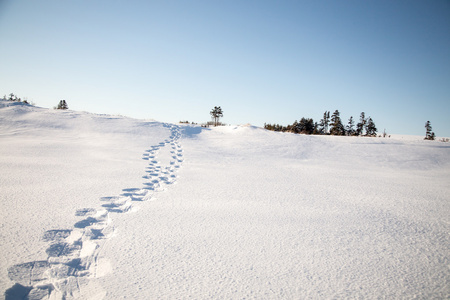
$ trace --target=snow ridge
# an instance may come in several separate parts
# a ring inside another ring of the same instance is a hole
[[[176,173],[183,161],[183,149],[179,142],[181,135],[179,126],[168,124],[162,124],[171,131],[170,137],[145,151],[142,159],[150,161],[143,177],[145,181],[142,188],[125,188],[119,196],[100,198],[100,208],[81,208],[76,210],[75,215],[81,218],[71,229],[58,229],[45,231],[41,239],[50,244],[46,250],[47,260],[34,261],[13,265],[8,268],[8,277],[16,283],[5,292],[5,299],[74,299],[78,298],[101,299],[106,296],[106,292],[98,283],[91,279],[101,277],[112,271],[112,267],[108,259],[102,256],[102,248],[115,233],[113,222],[114,214],[127,213],[138,208],[134,205],[140,201],[154,200],[155,193],[164,191],[168,185],[175,183],[177,177]]]

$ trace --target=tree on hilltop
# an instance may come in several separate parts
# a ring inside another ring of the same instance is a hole
[[[2,98],[9,101],[18,102],[22,102],[22,99],[18,97],[14,93],[10,93],[8,98],[7,99],[6,95]],[[26,103],[28,103],[27,100]]]
[[[21,98],[18,98],[16,94],[15,96],[13,93],[10,93],[9,97],[10,98],[6,99],[10,101],[21,102]]]
[[[331,119],[331,123],[330,134],[333,135],[345,135],[345,129],[343,125],[341,120],[339,111],[337,110],[332,114]]]
[[[349,119],[348,123],[345,129],[346,133],[348,136],[352,136],[355,135],[356,132],[354,128],[354,121],[352,115]]]
[[[306,118],[302,117],[300,121],[301,122],[295,122],[292,126],[292,132],[297,133],[307,134],[311,134],[314,132],[315,126],[314,122],[312,118]]]
[[[320,128],[319,131],[323,133],[324,134],[328,134],[328,128],[330,120],[330,113],[329,111],[325,111],[323,117],[323,119],[321,119],[319,124]]]
[[[374,122],[370,116],[367,120],[365,128],[366,128],[366,136],[376,136],[377,130],[377,129]]]
[[[223,112],[220,106],[215,106],[213,110],[210,113],[211,116],[214,121],[214,126],[218,126],[220,117],[223,117]]]
[[[432,127],[430,121],[427,121],[425,125],[426,131],[426,137],[423,139],[428,140],[435,140],[435,135],[433,131],[432,133]]]
[[[55,108],[58,109],[64,109],[62,110],[68,109],[68,106],[65,100],[60,100],[60,101],[57,107]]]
[[[361,112],[360,119],[356,126],[356,135],[363,135],[363,133],[365,126],[366,122],[365,113],[363,112]]]

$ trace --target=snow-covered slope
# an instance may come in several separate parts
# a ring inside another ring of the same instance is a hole
[[[448,298],[450,294],[449,248],[450,210],[450,144],[417,139],[310,136],[270,132],[250,126],[225,127],[206,129],[69,111],[54,111],[1,101],[0,106],[1,227],[0,232],[0,282],[2,290],[13,296],[30,292],[37,296],[50,293],[52,297],[108,299],[207,298]]]
[[[1,253],[1,286],[3,291],[16,283],[26,286],[43,286],[32,293],[44,294],[53,291],[59,297],[66,292],[75,296],[97,295],[105,292],[94,281],[85,278],[98,277],[99,272],[105,273],[109,267],[108,259],[101,259],[101,247],[115,232],[113,215],[138,209],[138,205],[132,204],[151,197],[153,191],[165,182],[174,181],[174,171],[180,162],[169,165],[170,169],[161,169],[153,156],[164,146],[176,148],[177,130],[174,126],[151,121],[139,121],[122,117],[95,115],[70,111],[59,111],[43,109],[16,103],[1,101],[0,106],[0,134],[1,198],[2,208],[0,214],[2,225],[0,235]],[[87,286],[83,291],[72,291],[73,282],[63,282],[69,278],[68,274],[78,276],[76,285]],[[27,290],[17,285],[7,294],[15,297]],[[152,182],[154,176],[160,183]]]

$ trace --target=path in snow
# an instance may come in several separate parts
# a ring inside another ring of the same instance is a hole
[[[126,213],[136,209],[134,203],[153,199],[155,193],[164,190],[166,186],[175,182],[177,177],[176,172],[180,167],[183,160],[183,150],[178,141],[181,136],[179,126],[168,124],[163,125],[172,131],[169,138],[145,151],[142,159],[150,161],[143,177],[146,181],[143,188],[125,188],[119,196],[100,198],[101,205],[97,208],[80,208],[76,210],[75,215],[81,218],[70,229],[64,228],[45,231],[41,239],[49,244],[46,253],[48,257],[47,260],[34,261],[17,264],[8,268],[8,276],[15,284],[5,292],[5,299],[21,299],[27,297],[31,299],[41,299],[47,297],[55,297],[59,299],[81,298],[89,296],[97,299],[102,298],[107,294],[100,285],[89,279],[101,277],[111,271],[111,264],[102,254],[102,248],[114,234],[115,230],[113,222],[114,214]],[[164,148],[169,145],[171,150]]]
[[[167,192],[158,195],[158,201],[142,204],[142,211],[117,219],[120,237],[111,240],[102,251],[114,261],[114,271],[99,280],[111,299],[349,299],[357,298],[370,299],[382,298],[389,299],[447,299],[449,294],[448,250],[450,245],[448,220],[450,187],[448,186],[450,153],[447,144],[419,142],[410,143],[393,140],[326,136],[311,136],[277,133],[250,127],[226,127],[200,130],[186,126],[183,132],[183,146],[185,159],[178,183]]]

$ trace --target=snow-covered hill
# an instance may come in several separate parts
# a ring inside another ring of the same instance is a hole
[[[0,286],[7,299],[15,299],[28,293],[31,298],[78,299],[238,298],[450,298],[449,246],[450,216],[450,144],[413,138],[393,137],[389,139],[298,135],[272,132],[250,126],[235,126],[206,129],[197,127],[70,111],[49,110],[0,100],[0,197],[2,208],[0,214]]]

